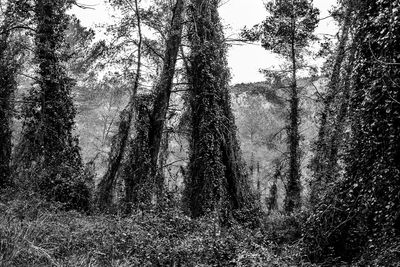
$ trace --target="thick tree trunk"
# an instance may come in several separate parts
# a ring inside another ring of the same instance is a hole
[[[36,86],[31,89],[24,104],[22,113],[23,121],[22,141],[18,152],[24,167],[20,167],[21,174],[31,167],[35,166],[46,173],[38,177],[41,181],[40,189],[47,195],[51,192],[51,188],[58,182],[62,183],[60,178],[56,183],[53,177],[63,177],[77,174],[82,166],[78,145],[78,139],[73,136],[74,119],[76,112],[71,95],[72,81],[65,72],[62,59],[59,55],[61,47],[64,41],[64,33],[68,19],[65,13],[68,6],[68,2],[62,1],[36,0],[34,9],[36,22],[35,39],[35,61],[38,65],[36,81]],[[68,170],[69,174],[61,173]]]
[[[149,175],[157,176],[157,197],[160,198],[162,194],[162,189],[164,185],[164,181],[161,174],[157,172],[157,168],[158,156],[160,149],[164,126],[168,109],[175,71],[175,67],[181,41],[183,22],[183,18],[184,0],[177,0],[174,8],[170,31],[166,46],[161,76],[155,88],[154,96],[153,109],[150,119],[150,125],[148,137],[149,142],[151,166],[151,174]]]
[[[189,67],[188,78],[191,88],[190,92],[191,110],[192,114],[191,121],[190,160],[186,192],[189,208],[193,217],[201,216],[210,212],[215,212],[222,223],[227,223],[234,210],[254,207],[254,198],[251,193],[244,167],[240,155],[239,145],[237,140],[235,123],[230,104],[230,97],[228,89],[228,81],[229,73],[227,69],[226,50],[222,28],[217,10],[218,1],[191,0],[191,20],[190,30],[191,54]]]
[[[122,176],[125,182],[125,186],[124,213],[130,213],[133,207],[148,206],[151,204],[154,190],[155,176],[150,176],[151,165],[149,144],[148,136],[150,120],[150,105],[152,98],[148,95],[144,95],[140,96],[137,96],[135,107],[136,114],[134,127],[135,127],[134,137],[131,141],[129,148],[129,155],[123,171]]]
[[[338,113],[335,120],[333,129],[331,137],[329,141],[328,148],[328,173],[327,177],[330,178],[338,171],[338,161],[339,151],[343,145],[344,131],[346,124],[346,119],[348,116],[349,103],[351,95],[351,77],[353,69],[354,69],[355,51],[354,47],[352,47],[350,53],[349,59],[345,68],[344,80],[342,89],[343,95],[340,102],[341,102]]]

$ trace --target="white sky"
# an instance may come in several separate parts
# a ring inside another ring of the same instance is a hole
[[[263,80],[263,75],[259,73],[259,69],[266,68],[280,64],[274,55],[272,55],[266,51],[261,46],[253,45],[233,45],[228,52],[228,62],[231,69],[232,79],[231,83],[234,84],[244,82],[254,82]],[[224,24],[226,26],[225,35],[229,38],[235,38],[237,33],[245,26],[250,27],[262,21],[266,13],[262,0],[225,0],[226,3],[222,5],[219,11]],[[74,7],[71,13],[75,14],[81,21],[84,26],[93,27],[94,25],[104,23],[110,20],[110,12],[104,3],[104,0],[78,0],[78,3],[89,6],[94,9],[82,9]],[[314,5],[320,9],[320,18],[328,17],[328,11],[332,6],[336,4],[336,0],[314,0]],[[330,19],[321,21],[316,33],[336,34],[337,30],[337,25]]]

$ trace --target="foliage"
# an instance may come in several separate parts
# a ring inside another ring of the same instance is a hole
[[[81,176],[82,166],[77,138],[73,136],[74,120],[76,113],[71,94],[73,82],[67,75],[63,65],[64,59],[60,56],[65,39],[65,32],[69,18],[65,13],[70,4],[68,0],[55,2],[46,0],[36,0],[34,10],[36,26],[35,37],[35,62],[38,66],[35,84],[25,99],[22,113],[23,119],[23,133],[17,157],[22,163],[18,168],[19,175],[25,176],[20,181],[26,180],[29,172],[34,172],[31,178],[39,179],[32,183],[38,185],[35,189],[54,200],[63,200],[70,204],[72,208],[78,208],[81,204],[83,209],[88,209],[89,193]]]
[[[344,9],[343,14],[338,18],[341,23],[340,37],[337,46],[325,64],[326,69],[324,70],[329,76],[329,82],[326,89],[318,99],[323,104],[321,112],[319,116],[320,122],[317,139],[313,148],[314,152],[314,156],[310,166],[314,173],[314,178],[311,184],[310,204],[313,205],[320,200],[325,192],[327,187],[331,186],[341,175],[343,168],[340,163],[340,157],[344,150],[345,130],[347,126],[348,109],[351,92],[351,77],[353,70],[355,51],[352,41],[353,22],[354,18],[352,1],[347,1],[339,9]]]
[[[30,2],[25,0],[7,1],[0,3],[0,92],[0,188],[11,184],[12,180],[11,176],[12,172],[11,166],[12,148],[12,120],[14,116],[14,104],[13,100],[17,87],[17,72],[21,70],[21,66],[26,58],[25,43],[27,38],[22,35],[25,28],[30,28],[24,23],[29,24],[30,19],[29,11],[31,10]]]
[[[397,254],[392,248],[397,246],[399,231],[400,183],[399,146],[400,128],[398,79],[399,75],[399,48],[397,44],[399,40],[398,30],[400,26],[398,1],[357,2],[356,13],[357,22],[354,26],[356,34],[354,42],[356,51],[352,81],[352,91],[350,106],[350,135],[344,160],[346,164],[344,178],[335,185],[315,211],[308,221],[308,230],[304,234],[308,248],[307,252],[317,260],[321,260],[328,254],[349,261],[372,259],[371,255],[377,255],[378,247],[382,245],[389,250],[382,255],[387,259],[378,258],[377,262],[389,260]]]
[[[221,222],[227,223],[232,214],[232,210],[239,209],[251,210],[255,203],[249,187],[247,174],[242,162],[233,113],[231,107],[231,101],[228,89],[229,72],[227,68],[226,55],[226,47],[222,27],[217,9],[219,1],[211,1],[205,2],[197,0],[192,0],[189,6],[189,12],[190,22],[188,31],[191,50],[189,61],[188,78],[190,93],[191,127],[189,172],[186,191],[189,201],[188,205],[192,216],[197,217],[204,215],[210,212],[216,212]]]
[[[0,212],[5,215],[0,217],[0,264],[8,266],[31,266],[46,265],[69,266],[167,266],[171,265],[190,266],[314,266],[301,260],[300,255],[300,248],[295,244],[283,246],[279,249],[272,240],[266,239],[259,229],[250,230],[235,223],[230,229],[225,229],[220,233],[216,232],[215,222],[210,216],[194,220],[184,215],[181,211],[174,209],[168,209],[158,213],[150,212],[136,213],[124,218],[100,215],[85,216],[76,212],[61,212],[56,205],[41,200],[33,196],[20,200],[0,199]]]
[[[282,55],[287,58],[291,59],[292,55],[291,47],[291,43],[294,42],[297,49],[301,50],[308,46],[310,41],[315,39],[314,33],[313,33],[318,21],[319,10],[312,6],[312,1],[306,0],[287,1],[282,0],[278,1],[270,1],[266,3],[266,7],[268,14],[267,18],[259,25],[254,26],[251,30],[245,28],[242,34],[246,39],[253,40],[260,40],[264,48],[278,54]]]

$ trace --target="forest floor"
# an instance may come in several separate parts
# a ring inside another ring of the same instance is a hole
[[[301,241],[295,219],[276,214],[266,217],[261,227],[252,229],[239,225],[235,225],[218,233],[212,218],[203,218],[199,220],[192,220],[177,209],[172,208],[159,212],[142,212],[126,217],[106,215],[85,215],[74,211],[65,212],[52,203],[48,203],[33,196],[26,195],[22,197],[13,197],[13,200],[0,199],[0,266],[318,266],[306,262],[301,256]]]

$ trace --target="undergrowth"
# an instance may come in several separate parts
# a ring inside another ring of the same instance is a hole
[[[385,245],[372,248],[354,263],[350,264],[328,257],[322,262],[311,264],[306,257],[304,241],[301,235],[308,214],[301,213],[288,216],[277,212],[261,218],[262,226],[257,228],[248,228],[236,223],[228,229],[218,229],[212,216],[194,220],[188,217],[179,209],[171,207],[161,211],[136,212],[126,217],[114,215],[90,215],[66,210],[62,205],[44,201],[35,195],[11,193],[6,197],[0,195],[0,266],[176,266],[324,266],[398,266],[400,242],[395,240]]]
[[[235,223],[230,229],[219,230],[215,224],[213,218],[207,217],[197,220],[192,220],[177,209],[171,208],[167,209],[162,212],[137,212],[128,217],[123,217],[107,215],[87,215],[72,211],[63,211],[62,206],[43,201],[35,196],[24,195],[12,200],[0,199],[0,266],[313,266],[305,263],[301,259],[300,248],[296,242],[286,242],[286,244],[279,244],[267,226],[256,229],[249,229]]]

